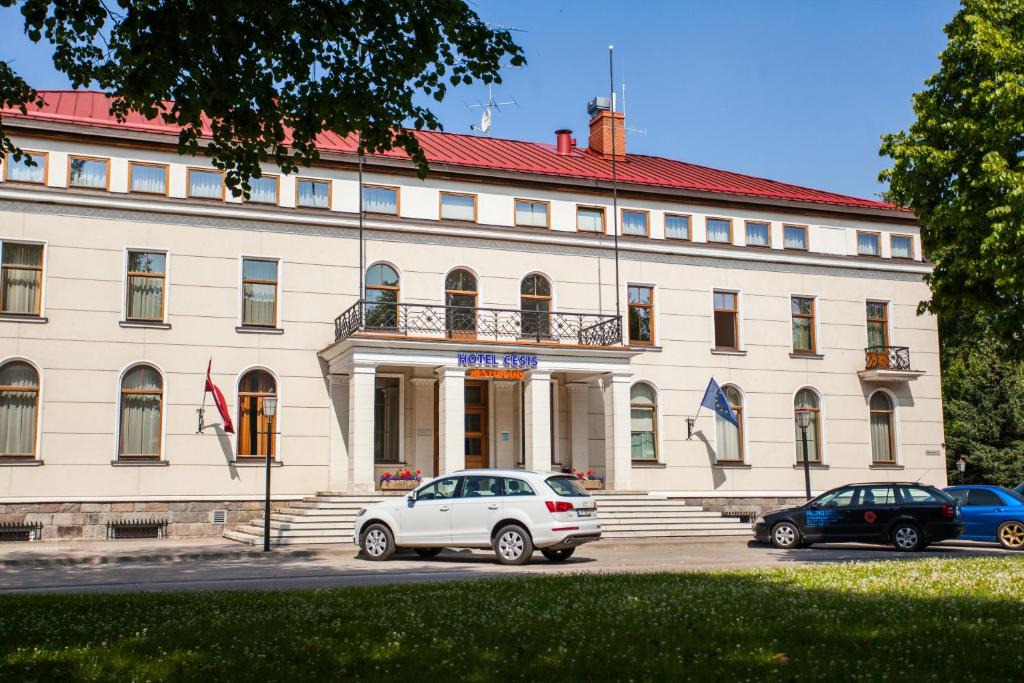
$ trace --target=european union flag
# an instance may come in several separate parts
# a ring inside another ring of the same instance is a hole
[[[700,406],[706,407],[715,412],[720,417],[738,427],[738,419],[731,406],[726,396],[716,380],[712,376]]]

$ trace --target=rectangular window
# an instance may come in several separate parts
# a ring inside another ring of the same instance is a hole
[[[167,166],[163,165],[147,164],[132,162],[129,165],[129,188],[130,192],[165,195],[167,191]]]
[[[212,170],[194,169],[190,168],[188,171],[188,197],[194,198],[215,199],[220,200],[224,198],[223,181],[223,176],[221,172],[217,170]]]
[[[622,235],[628,235],[646,237],[648,234],[648,222],[649,214],[645,211],[623,209],[621,213],[622,227]]]
[[[691,234],[691,216],[679,214],[665,214],[665,238],[687,240],[692,239]]]
[[[277,304],[278,262],[274,260],[244,258],[243,263],[242,288],[243,303],[242,308],[242,326],[271,327],[276,326]]]
[[[649,345],[653,343],[653,291],[652,287],[629,285],[628,290],[628,306],[629,340],[630,344],[640,344]]]
[[[130,251],[127,255],[126,301],[125,318],[129,321],[152,322],[163,322],[164,312],[166,264],[166,254],[158,252]]]
[[[798,225],[783,225],[784,239],[783,245],[785,249],[808,250],[807,227]]]
[[[476,205],[477,195],[449,193],[443,192],[440,195],[440,219],[454,220],[472,222],[476,222],[477,216]]]
[[[400,390],[400,379],[393,377],[377,377],[375,381],[374,398],[374,461],[380,463],[396,463],[400,461],[399,446]]]
[[[714,291],[714,324],[715,338],[714,343],[716,349],[735,351],[739,349],[738,311],[738,295],[734,292]]]
[[[815,323],[815,300],[811,297],[793,296],[791,300],[793,353],[815,354],[816,350]]]
[[[545,228],[549,227],[549,203],[540,201],[522,200],[515,200],[515,225],[519,226],[536,227],[540,227]]]
[[[732,243],[732,224],[730,219],[718,218],[706,218],[707,242]]]
[[[19,160],[15,160],[12,154],[6,155],[5,177],[7,181],[41,184],[45,184],[47,175],[48,154],[41,152],[28,152]],[[33,166],[29,166],[28,153],[32,158]]]
[[[0,313],[10,315],[39,316],[41,312],[41,293],[43,277],[43,245],[27,244],[0,242],[2,269],[0,280]]]
[[[69,157],[69,186],[76,187],[98,189],[107,189],[108,185],[109,160],[96,159],[77,157]]]
[[[397,187],[375,186],[364,186],[363,193],[363,208],[365,212],[370,213],[397,215],[399,214],[399,191]]]
[[[605,213],[604,209],[600,207],[584,206],[577,206],[577,230],[584,232],[596,232],[600,233],[605,232]]]
[[[868,301],[866,305],[866,310],[868,342],[868,347],[887,347],[889,344],[888,329],[888,304],[884,302]]]
[[[330,181],[307,179],[299,179],[297,182],[297,203],[299,207],[320,208],[330,208],[330,190],[331,186]]]
[[[864,232],[858,231],[857,236],[857,249],[859,255],[880,256],[880,237],[878,233],[874,232]]]
[[[270,204],[274,205],[278,204],[278,179],[275,175],[266,177],[254,178],[249,179],[250,193],[248,202],[263,204]]]
[[[746,236],[746,245],[757,247],[771,247],[770,228],[770,224],[761,222],[748,222],[745,224]]]
[[[913,241],[913,237],[908,235],[891,235],[891,258],[914,259]]]

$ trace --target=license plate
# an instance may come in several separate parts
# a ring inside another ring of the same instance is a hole
[[[578,517],[590,517],[594,516],[595,510],[592,508],[584,508],[580,509],[577,509]]]

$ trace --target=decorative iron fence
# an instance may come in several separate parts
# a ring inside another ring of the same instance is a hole
[[[878,369],[883,370],[911,370],[909,347],[885,346],[873,346],[865,348],[865,369],[870,370]]]
[[[570,313],[550,311],[489,308],[359,301],[335,319],[335,342],[360,332],[470,340],[502,340],[573,344],[584,346],[616,346],[622,344],[622,325],[620,316],[590,313]]]
[[[148,539],[165,537],[168,524],[168,519],[124,519],[116,521],[108,521],[106,525],[107,539]]]
[[[42,535],[42,522],[23,523],[15,522],[0,523],[0,542],[25,542],[39,540]]]

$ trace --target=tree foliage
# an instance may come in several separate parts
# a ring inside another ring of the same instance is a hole
[[[958,316],[964,309],[984,314],[990,332],[1007,343],[1003,352],[1024,356],[1024,233],[1024,0],[963,0],[963,7],[945,29],[949,43],[940,56],[941,68],[926,83],[926,89],[913,97],[916,120],[908,130],[883,137],[882,154],[892,157],[893,167],[882,172],[881,179],[890,182],[889,199],[914,209],[921,223],[924,248],[936,267],[928,278],[933,298],[920,306],[943,316]]]
[[[430,108],[418,103],[419,93],[441,101],[450,87],[474,82],[499,83],[503,59],[516,66],[526,61],[507,31],[491,30],[463,0],[113,0],[0,0],[0,7],[19,6],[28,40],[49,42],[54,48],[54,64],[77,87],[97,86],[114,96],[112,112],[122,118],[132,111],[181,127],[178,151],[192,155],[204,150],[225,173],[227,185],[237,194],[248,189],[248,178],[260,176],[260,162],[272,162],[288,173],[316,159],[315,138],[326,130],[342,136],[358,134],[361,148],[369,154],[403,147],[424,175],[428,166],[415,136],[404,127],[437,130],[442,126]],[[38,105],[39,95],[9,65],[0,61],[0,105],[26,109]],[[20,153],[5,134],[0,121],[0,143],[5,151]],[[212,129],[212,139],[201,140],[204,122]]]

